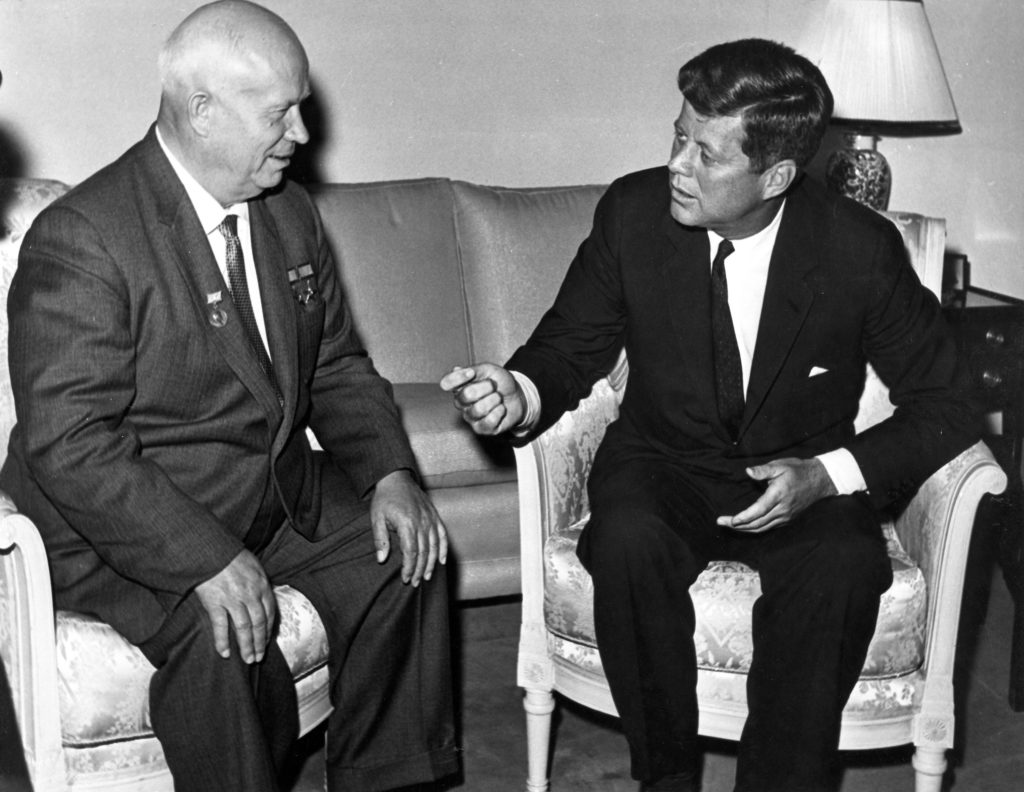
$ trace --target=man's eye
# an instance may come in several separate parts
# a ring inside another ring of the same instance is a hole
[[[707,151],[703,150],[701,152],[701,159],[704,164],[709,165],[714,164],[715,161],[714,158],[709,155]]]

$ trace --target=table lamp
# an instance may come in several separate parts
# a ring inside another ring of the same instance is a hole
[[[826,168],[826,183],[832,189],[881,211],[887,208],[891,184],[891,169],[876,145],[881,135],[905,137],[954,134],[962,131],[922,0],[828,0],[823,9],[811,19],[798,50],[821,68],[836,100],[832,123],[844,130],[845,146],[830,156]]]

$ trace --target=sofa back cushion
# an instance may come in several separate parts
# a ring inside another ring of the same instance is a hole
[[[470,360],[503,363],[514,350],[525,341],[552,302],[575,252],[590,231],[595,206],[606,187],[597,185],[547,188],[509,188],[489,187],[456,181],[452,185],[455,202],[455,223],[462,265],[471,342]]]
[[[452,207],[451,185],[447,179],[421,179],[417,180],[358,184],[321,184],[308,187],[321,215],[358,332],[381,374],[393,382],[436,382],[456,363],[469,359],[470,349]]]

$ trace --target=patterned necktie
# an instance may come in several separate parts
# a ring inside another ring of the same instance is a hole
[[[276,382],[271,361],[258,330],[250,297],[245,271],[243,252],[237,232],[237,215],[228,213],[218,228],[226,240],[226,259],[230,288],[235,306],[250,344],[262,369],[276,389]]]
[[[741,361],[728,301],[728,287],[725,269],[725,259],[735,250],[730,240],[722,240],[712,265],[711,286],[711,314],[713,353],[718,412],[721,420],[735,441],[744,409],[744,397]]]

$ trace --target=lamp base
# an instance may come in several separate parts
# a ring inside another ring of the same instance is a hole
[[[830,157],[826,166],[826,181],[829,188],[879,211],[884,211],[888,205],[891,188],[891,170],[887,161],[877,149],[877,136],[848,133],[843,137],[847,147],[836,150]]]

